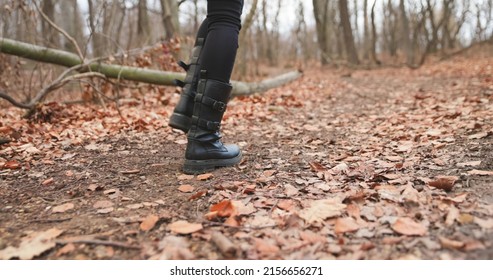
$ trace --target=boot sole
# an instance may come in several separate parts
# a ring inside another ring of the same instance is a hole
[[[233,166],[237,164],[241,161],[242,157],[241,151],[236,157],[229,159],[222,159],[200,160],[185,160],[184,166],[183,170],[185,174],[199,174],[212,171],[217,168],[224,167],[229,167]]]
[[[189,130],[191,125],[191,118],[185,115],[177,113],[173,113],[170,118],[169,122],[169,126],[173,128],[181,130],[185,133],[188,133]]]

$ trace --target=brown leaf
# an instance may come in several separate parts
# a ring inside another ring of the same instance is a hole
[[[156,224],[159,220],[159,217],[155,215],[149,215],[142,221],[139,227],[141,231],[148,231],[152,229]]]
[[[75,207],[73,203],[66,203],[61,205],[60,205],[53,208],[52,211],[54,213],[62,213],[72,209]]]
[[[493,218],[485,219],[487,220],[476,217],[474,217],[474,223],[475,223],[481,227],[481,228],[486,229],[493,229]]]
[[[421,224],[418,223],[409,218],[405,217],[401,218],[398,218],[392,226],[391,225],[392,229],[398,233],[405,235],[415,235],[422,236],[427,234],[427,228]]]
[[[444,190],[448,192],[451,191],[455,183],[459,178],[460,177],[454,176],[437,176],[435,180],[429,182],[429,185],[436,188]]]
[[[464,247],[464,242],[457,241],[453,240],[440,236],[438,237],[442,246],[443,247],[449,249],[460,249]]]
[[[93,191],[99,191],[103,189],[103,187],[95,184],[90,184],[87,188],[87,190],[95,192]]]
[[[335,233],[337,234],[349,232],[353,232],[358,230],[359,228],[359,226],[353,218],[348,217],[346,218],[338,218],[335,223],[334,228]]]
[[[212,206],[211,205],[210,212],[217,212],[217,215],[220,217],[228,217],[234,215],[236,215],[237,212],[236,209],[230,200],[224,200]]]
[[[284,187],[284,194],[285,192],[286,196],[291,197],[296,195],[300,192],[299,191],[297,188],[290,184],[286,184]]]
[[[302,240],[311,244],[322,243],[327,243],[328,239],[325,237],[317,233],[315,233],[312,231],[305,230],[307,231],[302,231],[299,233]]]
[[[7,260],[14,258],[18,258],[22,260],[27,260],[31,259],[56,246],[54,239],[64,232],[56,228],[53,228],[43,232],[35,232],[31,234],[27,237],[23,239],[19,247],[14,247],[10,246],[0,251],[0,259]]]
[[[5,162],[2,167],[4,169],[13,169],[11,170],[19,169],[21,168],[21,164],[15,160],[12,160]]]
[[[54,182],[54,178],[50,178],[45,180],[41,183],[44,187],[45,186],[52,184]]]
[[[467,172],[469,173],[467,174],[471,175],[488,176],[493,176],[493,171],[479,170],[472,170]]]
[[[190,175],[183,174],[179,175],[178,174],[177,178],[179,181],[190,180],[194,178],[194,175]]]
[[[189,185],[182,185],[177,189],[181,192],[185,193],[189,193],[193,192],[194,188],[193,186]]]
[[[110,207],[106,208],[98,209],[97,212],[99,214],[107,214],[112,212],[113,210],[114,212],[114,208],[113,207]]]
[[[113,202],[106,200],[101,200],[103,201],[98,201],[93,204],[93,207],[97,209],[104,208],[108,208],[113,206],[114,204]]]
[[[451,206],[448,213],[445,221],[445,225],[450,226],[452,226],[457,219],[459,218],[460,212],[455,206]]]
[[[289,212],[289,211],[293,210],[296,204],[295,203],[293,200],[289,200],[285,199],[287,200],[281,200],[277,203],[277,207],[281,209]]]
[[[75,245],[73,243],[69,243],[57,251],[56,256],[56,257],[60,257],[60,256],[68,254],[72,252],[76,249]]]
[[[205,181],[210,179],[213,178],[213,174],[209,173],[205,173],[207,174],[202,174],[197,176],[197,179],[201,181]]]
[[[262,239],[256,238],[255,241],[255,247],[258,252],[263,255],[268,255],[277,254],[280,250],[280,248],[272,242],[267,241]]]
[[[321,172],[329,170],[324,166],[321,164],[317,162],[310,162],[309,164],[312,170],[316,172]]]
[[[204,196],[207,194],[207,191],[200,191],[196,193],[191,196],[190,197],[188,200],[194,200]]]
[[[340,216],[346,207],[346,205],[339,202],[339,201],[331,199],[325,199],[323,200],[315,200],[310,203],[310,207],[306,208],[301,211],[299,216],[305,220],[308,224],[322,223],[325,219]]]
[[[202,224],[192,223],[190,223],[186,221],[178,221],[168,225],[168,229],[175,233],[182,234],[189,234],[202,230],[203,228]]]
[[[468,136],[468,139],[474,140],[475,139],[479,139],[487,137],[490,134],[487,132],[483,132],[479,133]]]
[[[457,163],[457,166],[460,167],[476,167],[480,165],[481,165],[481,161],[471,161],[467,162]]]

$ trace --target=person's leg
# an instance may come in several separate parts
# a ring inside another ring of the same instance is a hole
[[[221,142],[220,125],[228,101],[231,93],[232,87],[229,83],[235,60],[238,44],[238,36],[241,25],[241,15],[243,4],[243,0],[208,0],[208,16],[209,23],[207,37],[199,63],[201,67],[201,78],[198,86],[192,118],[192,124],[188,134],[188,141],[185,158],[184,172],[189,173],[199,173],[209,171],[217,167],[233,166],[241,161],[241,152],[237,145],[225,145]]]
[[[175,80],[176,85],[183,87],[180,98],[169,121],[169,126],[183,131],[187,133],[191,125],[191,117],[193,112],[194,100],[196,93],[199,79],[200,67],[199,63],[200,57],[203,51],[203,47],[208,33],[209,22],[207,17],[202,23],[197,33],[189,64],[180,61],[179,64],[186,72],[186,76],[184,81]]]

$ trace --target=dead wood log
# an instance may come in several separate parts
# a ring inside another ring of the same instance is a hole
[[[90,63],[82,61],[80,57],[73,53],[61,50],[49,48],[0,37],[0,52],[41,62],[53,64],[70,68],[80,66],[77,70],[79,72],[97,72],[102,74],[107,78],[128,80],[159,85],[174,86],[174,80],[179,79],[184,80],[185,74],[181,73],[148,69],[103,63],[100,59]],[[282,75],[259,82],[250,83],[237,81],[232,81],[233,87],[233,96],[242,95],[248,95],[263,92],[267,90],[281,86],[298,78],[302,75],[299,71],[293,71]]]

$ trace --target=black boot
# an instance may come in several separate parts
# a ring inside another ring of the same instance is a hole
[[[198,62],[204,43],[204,38],[198,38],[195,46],[193,49],[190,64],[187,64],[182,61],[178,63],[186,72],[186,76],[184,81],[175,80],[175,83],[182,88],[180,99],[175,108],[173,113],[170,118],[169,122],[169,126],[181,130],[186,133],[187,133],[191,125],[191,118],[194,106],[194,99],[196,94],[199,77],[200,69]]]
[[[225,145],[220,141],[221,137],[219,132],[220,128],[220,124],[226,108],[226,105],[231,95],[232,85],[214,80],[202,78],[199,83],[194,108],[191,127],[188,133],[188,142],[185,157],[184,172],[188,174],[193,174],[202,173],[213,170],[218,167],[226,167],[235,165],[240,162],[242,155],[238,145]],[[202,77],[205,77],[205,71],[202,71]]]

